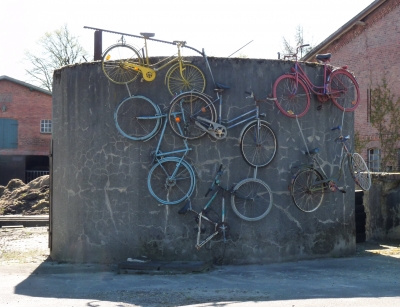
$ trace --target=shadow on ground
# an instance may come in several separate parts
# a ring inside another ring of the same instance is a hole
[[[115,266],[59,264],[54,262],[43,262],[24,280],[15,286],[15,293],[24,296],[70,300],[75,299],[84,300],[87,306],[104,306],[104,302],[108,302],[114,306],[183,306],[193,304],[204,304],[214,307],[216,302],[259,302],[289,300],[350,298],[397,298],[399,294],[400,258],[399,241],[379,243],[368,242],[357,245],[357,253],[354,257],[312,260],[264,265],[228,266],[215,267],[211,270],[203,273],[170,274],[151,272],[147,274],[120,274]],[[217,306],[224,306],[229,304],[222,303]],[[101,305],[93,302],[103,302]]]

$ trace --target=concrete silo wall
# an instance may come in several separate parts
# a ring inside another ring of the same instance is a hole
[[[239,149],[238,138],[243,125],[229,130],[227,138],[217,141],[209,136],[188,142],[192,149],[185,159],[195,168],[197,184],[191,199],[196,210],[204,205],[208,199],[204,196],[221,162],[227,167],[221,181],[224,185],[231,186],[246,178],[255,176],[267,183],[273,192],[273,207],[267,216],[257,222],[247,222],[237,217],[230,207],[230,196],[227,200],[226,218],[230,226],[228,241],[213,240],[199,251],[195,247],[196,234],[193,214],[180,215],[176,213],[185,203],[167,206],[160,204],[148,193],[147,176],[152,165],[151,151],[156,148],[158,136],[147,142],[129,140],[118,132],[114,123],[114,110],[122,99],[130,95],[141,95],[147,97],[166,111],[172,98],[164,82],[165,71],[161,71],[153,82],[135,81],[127,86],[112,84],[103,74],[100,62],[64,67],[54,73],[53,95],[52,242],[51,257],[59,261],[111,263],[146,255],[149,259],[174,260],[219,260],[223,257],[223,263],[265,263],[352,254],[355,250],[354,209],[354,184],[345,165],[345,176],[338,185],[346,187],[347,193],[326,193],[321,207],[313,213],[305,213],[296,208],[288,191],[288,185],[293,175],[291,167],[306,162],[304,138],[309,149],[316,147],[321,149],[320,157],[325,172],[337,172],[341,147],[333,142],[338,134],[329,129],[344,122],[344,134],[353,135],[353,113],[344,114],[329,101],[324,104],[322,110],[317,110],[318,102],[313,95],[309,112],[297,121],[281,114],[273,102],[261,104],[261,110],[277,136],[278,148],[276,156],[272,163],[254,173],[254,169],[244,162]],[[252,91],[261,99],[271,94],[274,81],[292,66],[292,62],[273,60],[209,58],[215,81],[231,86],[223,95],[224,102],[222,118],[231,118],[243,113],[255,104],[251,99],[246,99],[245,91]],[[182,142],[168,127],[161,147],[168,149],[182,147]],[[202,68],[207,79],[206,93],[214,96],[212,81],[202,58],[190,58],[192,62]],[[322,67],[306,63],[305,70],[317,84],[321,82]],[[218,197],[212,207],[220,215],[221,202]]]

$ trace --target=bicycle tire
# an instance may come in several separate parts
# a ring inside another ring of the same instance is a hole
[[[156,162],[150,170],[148,176],[148,180],[147,182],[149,191],[152,196],[162,204],[167,205],[172,205],[177,204],[189,198],[193,192],[196,183],[194,171],[190,164],[180,158],[174,157],[168,157]],[[171,176],[176,169],[176,174],[172,179]]]
[[[362,190],[367,191],[370,189],[371,185],[371,175],[366,163],[362,157],[357,153],[353,153],[350,158],[350,164],[349,162],[350,172],[352,177],[355,182]]]
[[[196,123],[195,117],[198,115],[215,123],[216,115],[216,111],[214,106],[210,100],[206,96],[199,93],[189,92],[176,96],[171,102],[168,116],[169,120],[169,124],[173,132],[180,137],[191,140],[200,138],[207,134],[207,126],[202,125],[206,130],[201,129]],[[196,122],[200,125],[199,121]]]
[[[298,172],[295,176],[292,182],[291,186],[290,191],[293,201],[298,209],[304,212],[308,213],[317,210],[322,203],[325,188],[325,184],[321,183],[315,186],[316,191],[312,191],[309,186],[314,182],[323,180],[322,175],[317,171],[313,169],[305,169]]]
[[[360,100],[359,86],[356,80],[352,74],[346,70],[342,69],[338,69],[340,70],[333,71],[330,77],[330,83],[329,87],[330,97],[333,103],[341,110],[345,110],[348,112],[352,112],[358,107]],[[341,93],[339,95],[334,93]]]
[[[269,127],[268,123],[264,121],[260,121],[260,128],[258,133],[258,125],[257,120],[247,126],[244,131],[241,137],[241,141],[240,148],[243,159],[250,165],[254,167],[263,167],[271,163],[274,158],[276,154],[277,146],[277,139],[273,130]]]
[[[202,71],[196,65],[186,63],[182,63],[183,69],[182,73],[183,75],[183,79],[180,70],[180,64],[178,63],[171,68],[169,73],[166,78],[167,86],[170,93],[174,96],[180,93],[194,90],[199,92],[203,92],[206,86],[206,82],[205,77]]]
[[[133,81],[140,75],[140,71],[127,67],[126,63],[130,63],[139,65],[143,65],[143,61],[138,51],[133,47],[129,45],[122,44],[118,44],[110,47],[103,53],[102,60],[102,69],[105,75],[108,79],[114,83],[119,84],[125,84],[129,83]]]
[[[273,87],[273,97],[275,98],[275,102],[279,110],[285,115],[292,118],[304,116],[308,111],[310,107],[310,94],[308,89],[305,83],[299,78],[296,80],[295,76],[286,74],[288,75],[283,75],[276,80]],[[298,87],[295,85],[298,84]]]
[[[240,182],[233,188],[231,196],[231,205],[233,210],[237,216],[246,221],[257,221],[265,217],[270,211],[272,207],[273,202],[273,198],[271,190],[268,185],[264,182],[258,179],[252,178],[248,178]]]
[[[162,122],[161,112],[158,106],[149,99],[143,96],[131,96],[124,99],[117,107],[114,113],[114,119],[117,130],[125,137],[132,140],[147,140],[157,133]]]

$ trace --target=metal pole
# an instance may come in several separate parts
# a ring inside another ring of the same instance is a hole
[[[96,30],[94,33],[94,61],[97,61],[102,59],[102,31],[100,30]]]

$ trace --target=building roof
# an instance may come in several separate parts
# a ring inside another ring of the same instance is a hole
[[[32,90],[38,91],[51,96],[52,94],[51,92],[39,87],[33,85],[16,79],[3,75],[4,76],[0,76],[0,81],[5,80],[21,85],[27,87],[29,90],[34,91]]]
[[[388,0],[376,0],[367,7],[362,11],[341,27],[327,38],[318,45],[311,50],[305,55],[300,59],[304,61],[309,61],[315,58],[316,53],[317,54],[330,45],[336,40],[349,31],[355,26],[365,25],[363,19],[370,14]]]

